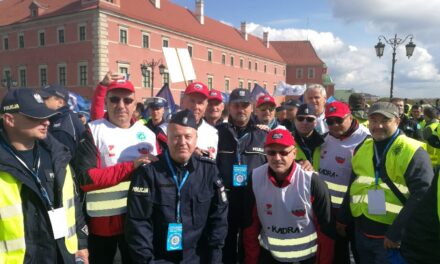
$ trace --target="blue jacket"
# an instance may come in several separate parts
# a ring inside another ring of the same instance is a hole
[[[181,190],[181,214],[183,229],[183,251],[167,251],[167,232],[169,223],[176,223],[177,188],[170,170],[167,164],[164,154],[161,154],[158,161],[138,168],[134,173],[129,190],[127,206],[127,214],[125,230],[126,240],[134,263],[221,263],[222,255],[222,250],[227,232],[227,213],[228,205],[223,185],[218,171],[214,162],[208,159],[193,156],[185,167],[173,165],[178,175],[183,175],[185,170],[189,170],[189,175]]]

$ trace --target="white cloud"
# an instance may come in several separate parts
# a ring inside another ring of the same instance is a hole
[[[384,55],[381,59],[377,58],[373,47],[359,47],[346,43],[331,32],[318,32],[313,30],[309,30],[292,28],[278,29],[264,26],[253,23],[249,23],[247,28],[250,33],[261,37],[263,31],[269,31],[269,40],[310,40],[316,51],[322,60],[327,64],[329,71],[336,85],[336,89],[353,89],[382,96],[389,96],[391,69],[391,56],[390,47],[387,45]],[[440,77],[438,69],[433,61],[433,57],[424,46],[420,42],[410,60],[404,57],[405,51],[403,46],[399,48],[395,71],[394,95],[404,97],[438,97],[440,93],[436,87]]]

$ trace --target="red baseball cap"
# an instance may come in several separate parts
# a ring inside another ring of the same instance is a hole
[[[112,91],[110,90],[120,89],[124,89],[129,91],[133,93],[135,92],[135,89],[133,85],[130,81],[124,80],[115,80],[117,81],[112,81],[108,86],[107,92]]]
[[[221,92],[217,90],[212,89],[209,93],[208,100],[217,100],[215,101],[223,102],[223,98]]]
[[[256,104],[256,107],[258,107],[263,104],[273,104],[271,105],[276,106],[276,103],[274,97],[273,97],[269,95],[263,95],[259,97]]]
[[[342,102],[338,101],[334,101],[326,105],[325,112],[325,118],[334,117],[344,118],[346,115],[351,113],[348,105]]]
[[[208,98],[209,98],[209,91],[208,87],[204,84],[200,82],[194,82],[190,84],[189,84],[186,89],[184,93],[186,95],[197,93],[201,94]]]
[[[266,141],[264,147],[266,147],[273,144],[277,144],[281,145],[285,147],[293,146],[295,145],[295,141],[293,137],[289,131],[285,129],[279,128],[277,129],[272,130],[267,134]]]

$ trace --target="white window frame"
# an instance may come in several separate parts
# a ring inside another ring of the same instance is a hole
[[[68,74],[67,65],[66,63],[60,63],[58,64],[57,65],[57,80],[58,84],[59,84],[66,86],[67,84],[68,77],[67,72]],[[63,84],[61,82],[59,69],[61,68],[64,67],[65,69],[65,83]]]
[[[64,27],[65,26],[59,26],[61,27],[57,27],[57,43],[60,44],[65,44],[66,42],[66,31]],[[64,34],[64,39],[63,41],[65,42],[60,42],[60,31],[63,30]],[[78,30],[79,32],[79,27]]]
[[[150,47],[150,40],[151,36],[150,34],[146,32],[142,32],[141,47],[147,49],[151,48]],[[144,46],[144,36],[148,36],[148,38],[147,47]]]
[[[19,66],[17,70],[17,82],[19,86],[20,87],[27,87],[27,67],[25,66]],[[21,70],[24,70],[25,72],[25,83],[22,82],[21,77],[21,73],[20,75]]]
[[[162,47],[169,47],[170,43],[170,38],[168,37],[162,37]],[[167,41],[167,46],[164,46],[164,41]]]
[[[45,30],[39,30],[37,33],[37,37],[38,47],[45,47],[47,44]],[[41,42],[40,35],[42,32],[44,35],[44,45],[41,45]]]
[[[24,32],[20,32],[19,34],[18,32],[17,39],[17,46],[20,50],[21,49],[25,48],[25,41]],[[23,37],[23,47],[20,47],[20,37]]]
[[[89,82],[89,71],[88,62],[79,62],[77,65],[77,82],[78,86],[84,86],[88,86]],[[85,66],[87,67],[86,76],[86,84],[84,85],[81,82],[81,72],[80,70],[81,66]]]
[[[78,41],[86,41],[87,39],[87,24],[85,23],[79,23],[77,26],[77,37]],[[81,40],[81,35],[80,28],[83,27],[84,27],[85,30],[84,35],[84,40]]]
[[[187,45],[187,49],[190,56],[190,58],[192,58],[194,54],[194,48],[193,44],[189,43]],[[191,48],[191,53],[190,51]]]
[[[48,84],[49,77],[48,70],[48,66],[46,65],[39,65],[38,68],[38,76],[39,80],[38,87],[40,87]],[[43,69],[47,70],[46,71],[46,83],[44,84],[42,84],[41,71]]]
[[[208,49],[207,60],[208,62],[212,62],[213,60],[213,53],[212,49]]]
[[[129,41],[129,28],[126,26],[124,26],[120,25],[118,30],[119,36],[119,41],[118,39],[119,44],[128,45]],[[125,41],[126,42],[122,42],[121,39],[121,35],[122,37],[121,31],[125,31],[126,32]]]

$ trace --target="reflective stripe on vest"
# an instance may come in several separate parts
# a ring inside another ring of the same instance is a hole
[[[386,214],[382,215],[373,215],[368,213],[368,191],[376,189],[375,182],[375,176],[373,158],[373,139],[369,138],[359,148],[353,157],[352,164],[354,173],[356,177],[350,188],[350,208],[354,217],[358,217],[362,215],[374,221],[385,224],[391,225],[403,207],[400,201],[385,183],[379,178],[379,182],[377,189],[384,189],[386,206]],[[415,153],[421,145],[421,142],[415,140],[400,134],[396,139],[387,152],[385,165],[388,176],[405,197],[409,197],[409,192],[404,177],[405,172]]]
[[[271,252],[272,256],[277,260],[283,262],[295,262],[307,259],[315,255],[317,247],[317,236],[313,220],[313,212],[310,193],[311,183],[311,172],[306,172],[301,169],[300,166],[296,166],[290,184],[285,187],[281,188],[274,186],[267,175],[268,169],[268,163],[253,170],[253,181],[252,186],[255,197],[258,217],[262,227],[260,232],[259,241],[261,246]]]
[[[325,181],[329,190],[331,201],[332,205],[333,204],[341,205],[343,201],[344,196],[348,189],[348,186],[338,184],[327,181]]]
[[[434,147],[427,143],[427,145],[426,149],[428,153],[431,160],[432,166],[434,167],[439,164],[438,156],[439,156],[440,149]],[[439,126],[439,123],[437,122],[429,124],[426,129],[431,129],[433,135],[435,136],[437,127]]]
[[[21,197],[21,183],[17,181],[13,176],[5,172],[0,172],[0,235],[0,263],[24,263],[26,247],[24,221]],[[76,232],[74,197],[75,191],[70,167],[68,165],[66,172],[63,189],[62,188],[63,195],[62,199],[66,212],[68,231],[68,235],[64,238],[66,247],[69,253],[74,254],[78,249],[78,242]]]
[[[88,215],[92,217],[98,217],[120,215],[126,213],[127,198],[130,181],[126,181],[122,182],[115,186],[95,191],[88,192],[86,195],[86,206]]]

